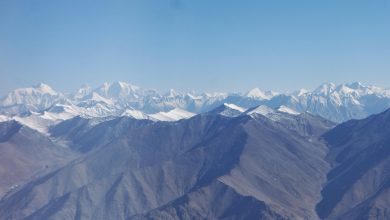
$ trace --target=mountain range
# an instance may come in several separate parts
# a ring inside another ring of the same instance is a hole
[[[118,82],[104,85],[95,89],[85,87],[72,94],[61,94],[44,84],[11,92],[1,101],[0,144],[0,220],[27,219],[257,219],[330,219],[390,219],[390,115],[388,90],[356,83],[345,85],[324,84],[312,92],[301,91],[290,94],[281,94],[254,89],[244,94],[181,94],[174,91],[161,95],[156,92]],[[298,109],[304,103],[310,108]]]
[[[17,89],[4,96],[0,101],[0,111],[1,117],[27,117],[33,115],[43,119],[54,121],[67,119],[79,115],[86,118],[117,116],[128,116],[140,119],[148,119],[171,121],[190,117],[196,114],[207,112],[225,103],[233,104],[243,109],[248,109],[260,105],[264,105],[274,109],[280,109],[297,113],[308,112],[338,123],[353,119],[361,119],[373,114],[381,112],[390,107],[390,89],[384,89],[373,86],[365,86],[359,83],[355,83],[336,85],[332,83],[325,83],[312,91],[301,90],[287,94],[270,91],[266,91],[256,88],[244,93],[179,93],[171,90],[163,95],[154,90],[145,89],[122,82],[113,83],[106,83],[94,89],[85,86],[72,93],[64,94],[56,91],[46,84],[41,83],[33,87]]]

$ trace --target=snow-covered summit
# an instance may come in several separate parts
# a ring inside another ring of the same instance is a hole
[[[329,82],[330,83],[324,83],[322,84],[313,91],[313,94],[320,95],[328,95],[334,91],[336,87],[337,86],[333,83]]]
[[[39,91],[43,94],[49,94],[54,96],[59,94],[58,93],[48,85],[44,83],[40,83],[33,87],[33,88],[37,89]]]
[[[235,117],[240,115],[247,110],[243,108],[234,104],[228,103],[223,103],[223,104],[212,110],[206,113],[206,114],[210,114],[214,115],[217,114],[228,117]]]
[[[124,82],[116,81],[118,82],[109,83],[105,83],[101,86],[96,89],[95,92],[96,92],[100,95],[106,98],[121,99],[123,99],[131,97],[133,98],[137,96],[137,92],[141,89],[137,86],[135,86]]]
[[[276,95],[276,93],[272,91],[264,91],[258,88],[254,88],[246,93],[246,96],[250,98],[258,99],[263,100],[268,100],[272,98],[272,97]]]

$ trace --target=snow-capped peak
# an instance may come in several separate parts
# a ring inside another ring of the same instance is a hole
[[[87,117],[105,117],[109,116],[116,117],[126,114],[131,115],[135,112],[125,112],[132,107],[136,111],[151,113],[159,112],[156,117],[170,117],[169,114],[177,115],[177,112],[161,112],[170,109],[178,108],[198,113],[207,113],[218,114],[233,117],[243,114],[244,108],[251,108],[260,104],[264,104],[268,106],[280,106],[280,108],[268,110],[268,113],[274,111],[277,116],[283,113],[295,114],[306,111],[319,115],[330,120],[340,122],[354,118],[363,118],[367,116],[384,110],[390,106],[390,89],[384,89],[373,86],[366,86],[358,82],[347,84],[336,85],[332,83],[324,83],[313,91],[300,90],[289,94],[285,94],[280,96],[276,93],[255,88],[244,94],[236,93],[194,93],[178,93],[172,90],[162,95],[156,91],[142,89],[124,82],[105,83],[96,89],[85,86],[70,95],[58,93],[48,85],[42,83],[32,87],[16,89],[0,99],[0,114],[11,117],[16,116],[24,117],[35,113],[40,114],[45,113],[48,118],[61,119],[76,115],[81,115]],[[267,109],[263,106],[256,110],[264,113]],[[205,112],[216,106],[219,106],[211,111]],[[252,113],[257,112],[252,108]]]
[[[350,94],[354,93],[358,94],[358,90],[353,89],[346,85],[341,85],[337,87],[337,92],[341,93],[342,94]]]
[[[96,92],[92,92],[90,98],[89,96],[90,100],[92,100],[98,102],[102,102],[106,104],[113,104],[113,102],[112,101],[105,98],[101,96],[97,93]]]
[[[258,88],[255,88],[247,92],[246,96],[250,98],[254,98],[258,99],[267,100],[273,97],[269,94],[265,94],[267,93],[263,91]]]
[[[88,95],[92,93],[92,88],[88,85],[84,85],[76,91],[73,95],[74,98],[77,99],[82,99]]]
[[[37,84],[37,85],[32,88],[34,88],[41,92],[41,93],[53,95],[57,95],[58,93],[48,85],[43,83],[41,83]]]
[[[63,96],[55,91],[49,86],[45,84],[41,83],[37,85],[32,87],[30,87],[17,89],[12,91],[5,96],[0,102],[0,111],[2,107],[11,108],[9,112],[15,115],[20,115],[29,112],[37,111],[41,111],[47,108],[56,103],[63,102],[65,101]],[[18,105],[18,108],[12,110],[12,108]]]
[[[354,82],[352,83],[346,84],[349,88],[357,90],[361,89],[365,87],[362,83],[358,82]]]
[[[102,96],[108,98],[127,98],[129,95],[136,96],[134,93],[136,93],[140,88],[137,86],[131,85],[127,83],[118,81],[117,82],[109,83],[105,83],[97,89],[96,90],[97,93]]]
[[[170,98],[173,98],[179,95],[179,93],[177,93],[174,89],[170,89],[165,95]]]
[[[310,92],[309,91],[305,89],[300,89],[296,91],[291,94],[297,96],[298,96],[298,97],[306,94]]]
[[[318,87],[318,88],[314,90],[314,94],[328,95],[335,90],[336,86],[334,83],[323,83],[323,84]]]
[[[217,114],[228,117],[235,117],[240,115],[247,110],[234,104],[226,103],[224,103],[224,104],[206,113],[206,114],[210,114],[213,115]]]

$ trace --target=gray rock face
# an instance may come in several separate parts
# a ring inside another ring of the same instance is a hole
[[[145,214],[132,217],[130,219],[181,219],[260,219],[281,220],[287,218],[271,210],[265,203],[250,196],[245,196],[238,193],[233,189],[217,180],[206,186],[195,190],[155,210],[153,210]]]
[[[377,115],[371,116],[363,120],[353,120],[340,125],[335,128],[324,135],[324,139],[328,142],[330,150],[327,160],[334,166],[328,175],[328,181],[322,192],[323,199],[317,206],[317,211],[322,218],[333,219],[390,219],[390,122],[390,109],[385,112]]]
[[[0,197],[17,189],[23,186],[25,182],[44,174],[52,171],[60,166],[65,164],[76,156],[75,154],[53,142],[46,136],[36,131],[22,125],[15,121],[0,122]]]

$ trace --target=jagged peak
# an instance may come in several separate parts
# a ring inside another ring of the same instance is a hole
[[[267,100],[265,99],[269,99],[273,96],[270,94],[266,94],[270,92],[266,92],[256,87],[256,88],[251,89],[251,90],[246,93],[246,96],[252,98],[262,99]]]
[[[130,95],[134,95],[139,89],[140,91],[140,87],[123,82],[119,81],[117,81],[110,83],[106,82],[104,83],[96,89],[94,91],[105,97],[112,98],[125,98]]]
[[[331,82],[327,82],[322,84],[314,90],[314,93],[317,94],[321,94],[328,95],[335,90],[336,86],[335,84]]]
[[[357,81],[357,82],[350,83],[346,84],[349,88],[355,89],[359,89],[367,87],[365,86],[360,82]]]
[[[303,89],[300,89],[291,93],[291,95],[295,96],[299,96],[297,97],[310,93],[308,90],[301,88]]]
[[[210,115],[220,115],[228,117],[235,117],[241,115],[242,113],[246,111],[247,110],[243,108],[234,104],[228,103],[223,103],[223,104],[205,113],[205,114]]]
[[[42,93],[44,93],[52,95],[56,95],[58,94],[52,87],[47,84],[43,83],[40,83],[36,84],[36,85],[31,88],[33,88],[41,92]]]
[[[171,98],[173,98],[179,96],[180,94],[173,89],[171,89],[164,95]]]

